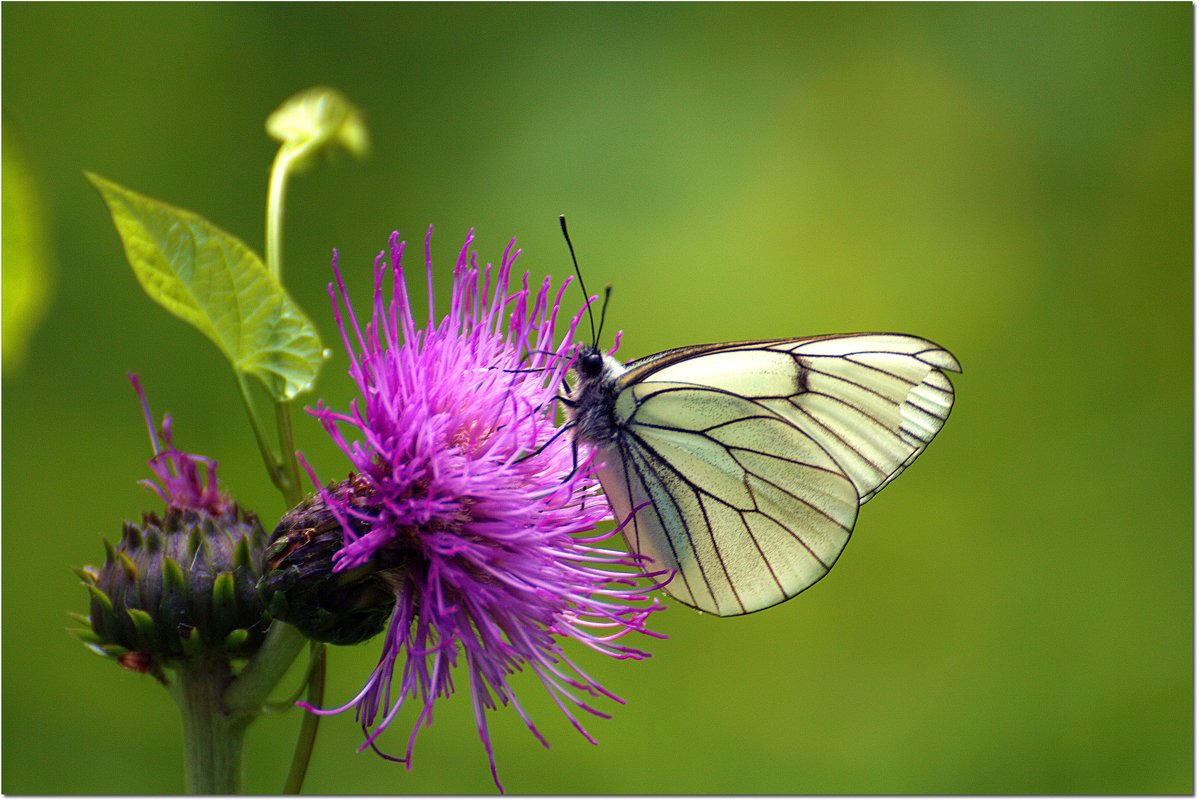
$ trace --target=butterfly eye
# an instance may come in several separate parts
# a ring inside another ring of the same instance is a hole
[[[591,376],[596,376],[600,374],[603,368],[603,358],[601,353],[597,350],[589,350],[580,355],[578,362],[578,370],[582,375]]]

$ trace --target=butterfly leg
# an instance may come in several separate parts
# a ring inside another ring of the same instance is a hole
[[[572,437],[571,440],[572,466],[572,470],[563,480],[563,484],[576,473],[578,469],[578,443],[577,438]],[[571,424],[573,426],[573,420]]]
[[[537,449],[518,458],[514,463],[520,463],[539,454],[565,432],[574,427],[575,421],[570,421],[556,432],[550,439]],[[572,438],[572,453],[574,452],[575,444]],[[577,469],[577,455],[574,461],[575,469]],[[572,469],[571,476],[574,472],[574,469]]]

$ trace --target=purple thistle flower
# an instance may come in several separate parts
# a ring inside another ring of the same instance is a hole
[[[336,282],[328,288],[361,396],[342,414],[320,403],[314,413],[358,471],[344,491],[321,488],[322,499],[342,525],[344,545],[334,558],[335,572],[377,563],[396,597],[379,662],[360,693],[340,708],[312,711],[330,715],[354,708],[367,738],[362,745],[409,767],[417,731],[431,722],[434,700],[452,694],[452,668],[464,660],[479,734],[500,790],[485,712],[511,702],[533,735],[548,746],[509,688],[507,677],[528,666],[572,724],[593,743],[573,709],[607,718],[581,697],[600,695],[624,703],[581,670],[562,650],[567,638],[617,659],[641,659],[650,655],[621,641],[630,631],[659,636],[646,629],[648,616],[663,607],[648,594],[662,585],[658,573],[647,573],[643,557],[596,547],[595,524],[612,517],[598,485],[593,452],[574,444],[555,423],[556,393],[574,357],[573,336],[586,307],[573,316],[560,340],[553,333],[568,279],[551,298],[552,282],[548,276],[534,295],[526,272],[519,290],[509,293],[509,274],[519,251],[510,242],[498,270],[477,267],[469,233],[455,267],[449,314],[435,323],[429,229],[425,244],[429,322],[418,328],[400,265],[404,247],[396,232],[390,239],[390,271],[381,252],[376,260],[372,317],[364,332],[356,319],[334,258]],[[403,758],[382,754],[375,741],[410,700],[420,706]],[[341,426],[356,429],[359,439],[349,442]],[[385,278],[391,272],[390,300],[385,299]]]
[[[170,415],[164,415],[160,432],[156,431],[146,397],[137,375],[129,372],[128,378],[139,398],[150,439],[153,456],[147,463],[159,481],[144,479],[140,483],[157,494],[168,508],[203,510],[216,517],[225,515],[233,509],[234,503],[218,490],[217,461],[204,456],[182,452],[173,445]],[[160,445],[159,433],[165,446]]]

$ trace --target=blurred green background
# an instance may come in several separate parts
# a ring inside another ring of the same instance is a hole
[[[173,413],[179,445],[218,457],[224,484],[272,526],[284,509],[265,477],[227,367],[213,345],[151,303],[138,288],[101,201],[80,175],[84,168],[202,214],[261,250],[266,177],[275,146],[263,132],[264,117],[293,92],[317,83],[339,87],[365,111],[375,150],[369,161],[341,160],[295,180],[289,198],[284,254],[288,284],[335,352],[314,393],[343,408],[353,393],[325,294],[332,247],[362,302],[373,257],[395,227],[417,243],[431,222],[442,282],[469,226],[488,261],[515,235],[535,276],[570,271],[556,216],[565,211],[589,282],[615,284],[609,326],[623,328],[625,359],[688,343],[862,330],[917,332],[950,348],[964,364],[953,419],[922,461],[866,509],[835,572],[797,600],[749,617],[721,620],[676,605],[656,622],[668,636],[642,664],[581,658],[599,680],[629,701],[589,726],[601,747],[587,745],[525,675],[515,684],[553,747],[544,752],[509,708],[490,718],[501,776],[513,793],[1189,793],[1193,791],[1192,158],[1192,6],[1175,4],[566,5],[3,4],[4,177],[18,178],[20,149],[41,198],[47,241],[5,253],[5,321],[33,325],[14,305],[20,258],[33,253],[47,304],[28,340],[6,331],[3,385],[3,792],[9,793],[169,793],[183,790],[178,715],[161,687],[92,656],[63,631],[86,597],[67,567],[102,560],[101,539],[157,501],[138,486],[149,450],[126,370],[140,372],[155,411]],[[306,791],[317,793],[493,793],[466,696],[454,697],[419,738],[414,771],[354,751],[360,737],[349,715],[325,721]],[[272,794],[282,787],[299,715],[259,721],[249,732],[247,791]],[[349,699],[377,658],[378,642],[332,651],[329,701]],[[299,446],[327,478],[348,466],[310,418],[297,419]],[[402,752],[411,716],[384,741]]]

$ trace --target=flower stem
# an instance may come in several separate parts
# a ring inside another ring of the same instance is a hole
[[[308,639],[294,627],[275,619],[272,623],[263,645],[234,681],[229,685],[224,697],[224,703],[227,709],[256,715],[266,702],[269,695],[295,660]]]
[[[320,719],[319,715],[308,713],[304,716],[292,763],[283,792],[287,794],[299,794],[302,788],[315,742]],[[313,663],[308,682],[307,702],[318,708],[323,706],[323,701],[327,659],[327,649],[323,644],[313,642],[311,656]]]
[[[266,213],[265,248],[266,265],[271,275],[282,283],[282,232],[287,180],[292,166],[297,156],[304,151],[286,143],[279,148],[272,166],[269,182]],[[279,472],[273,477],[290,507],[299,503],[303,496],[292,431],[290,404],[283,400],[277,400],[275,405],[277,428],[280,451]]]
[[[265,242],[266,267],[273,277],[281,281],[281,246],[284,203],[283,199],[290,165],[293,159],[293,149],[285,144],[278,151],[271,170],[268,191]]]
[[[250,397],[249,387],[240,372],[235,374],[241,398],[264,463],[272,482],[284,495],[286,500],[288,493],[284,485],[285,478],[280,471],[280,459],[276,457],[266,438]]]
[[[275,405],[278,435],[280,443],[283,482],[280,488],[289,506],[295,506],[303,500],[299,468],[292,429],[290,404],[285,401],[277,401]]]
[[[192,794],[235,794],[242,790],[242,754],[245,730],[254,717],[243,714],[229,714],[222,703],[222,698],[232,677],[229,663],[224,658],[198,661],[177,672],[177,681],[171,686],[183,719],[186,791]]]

